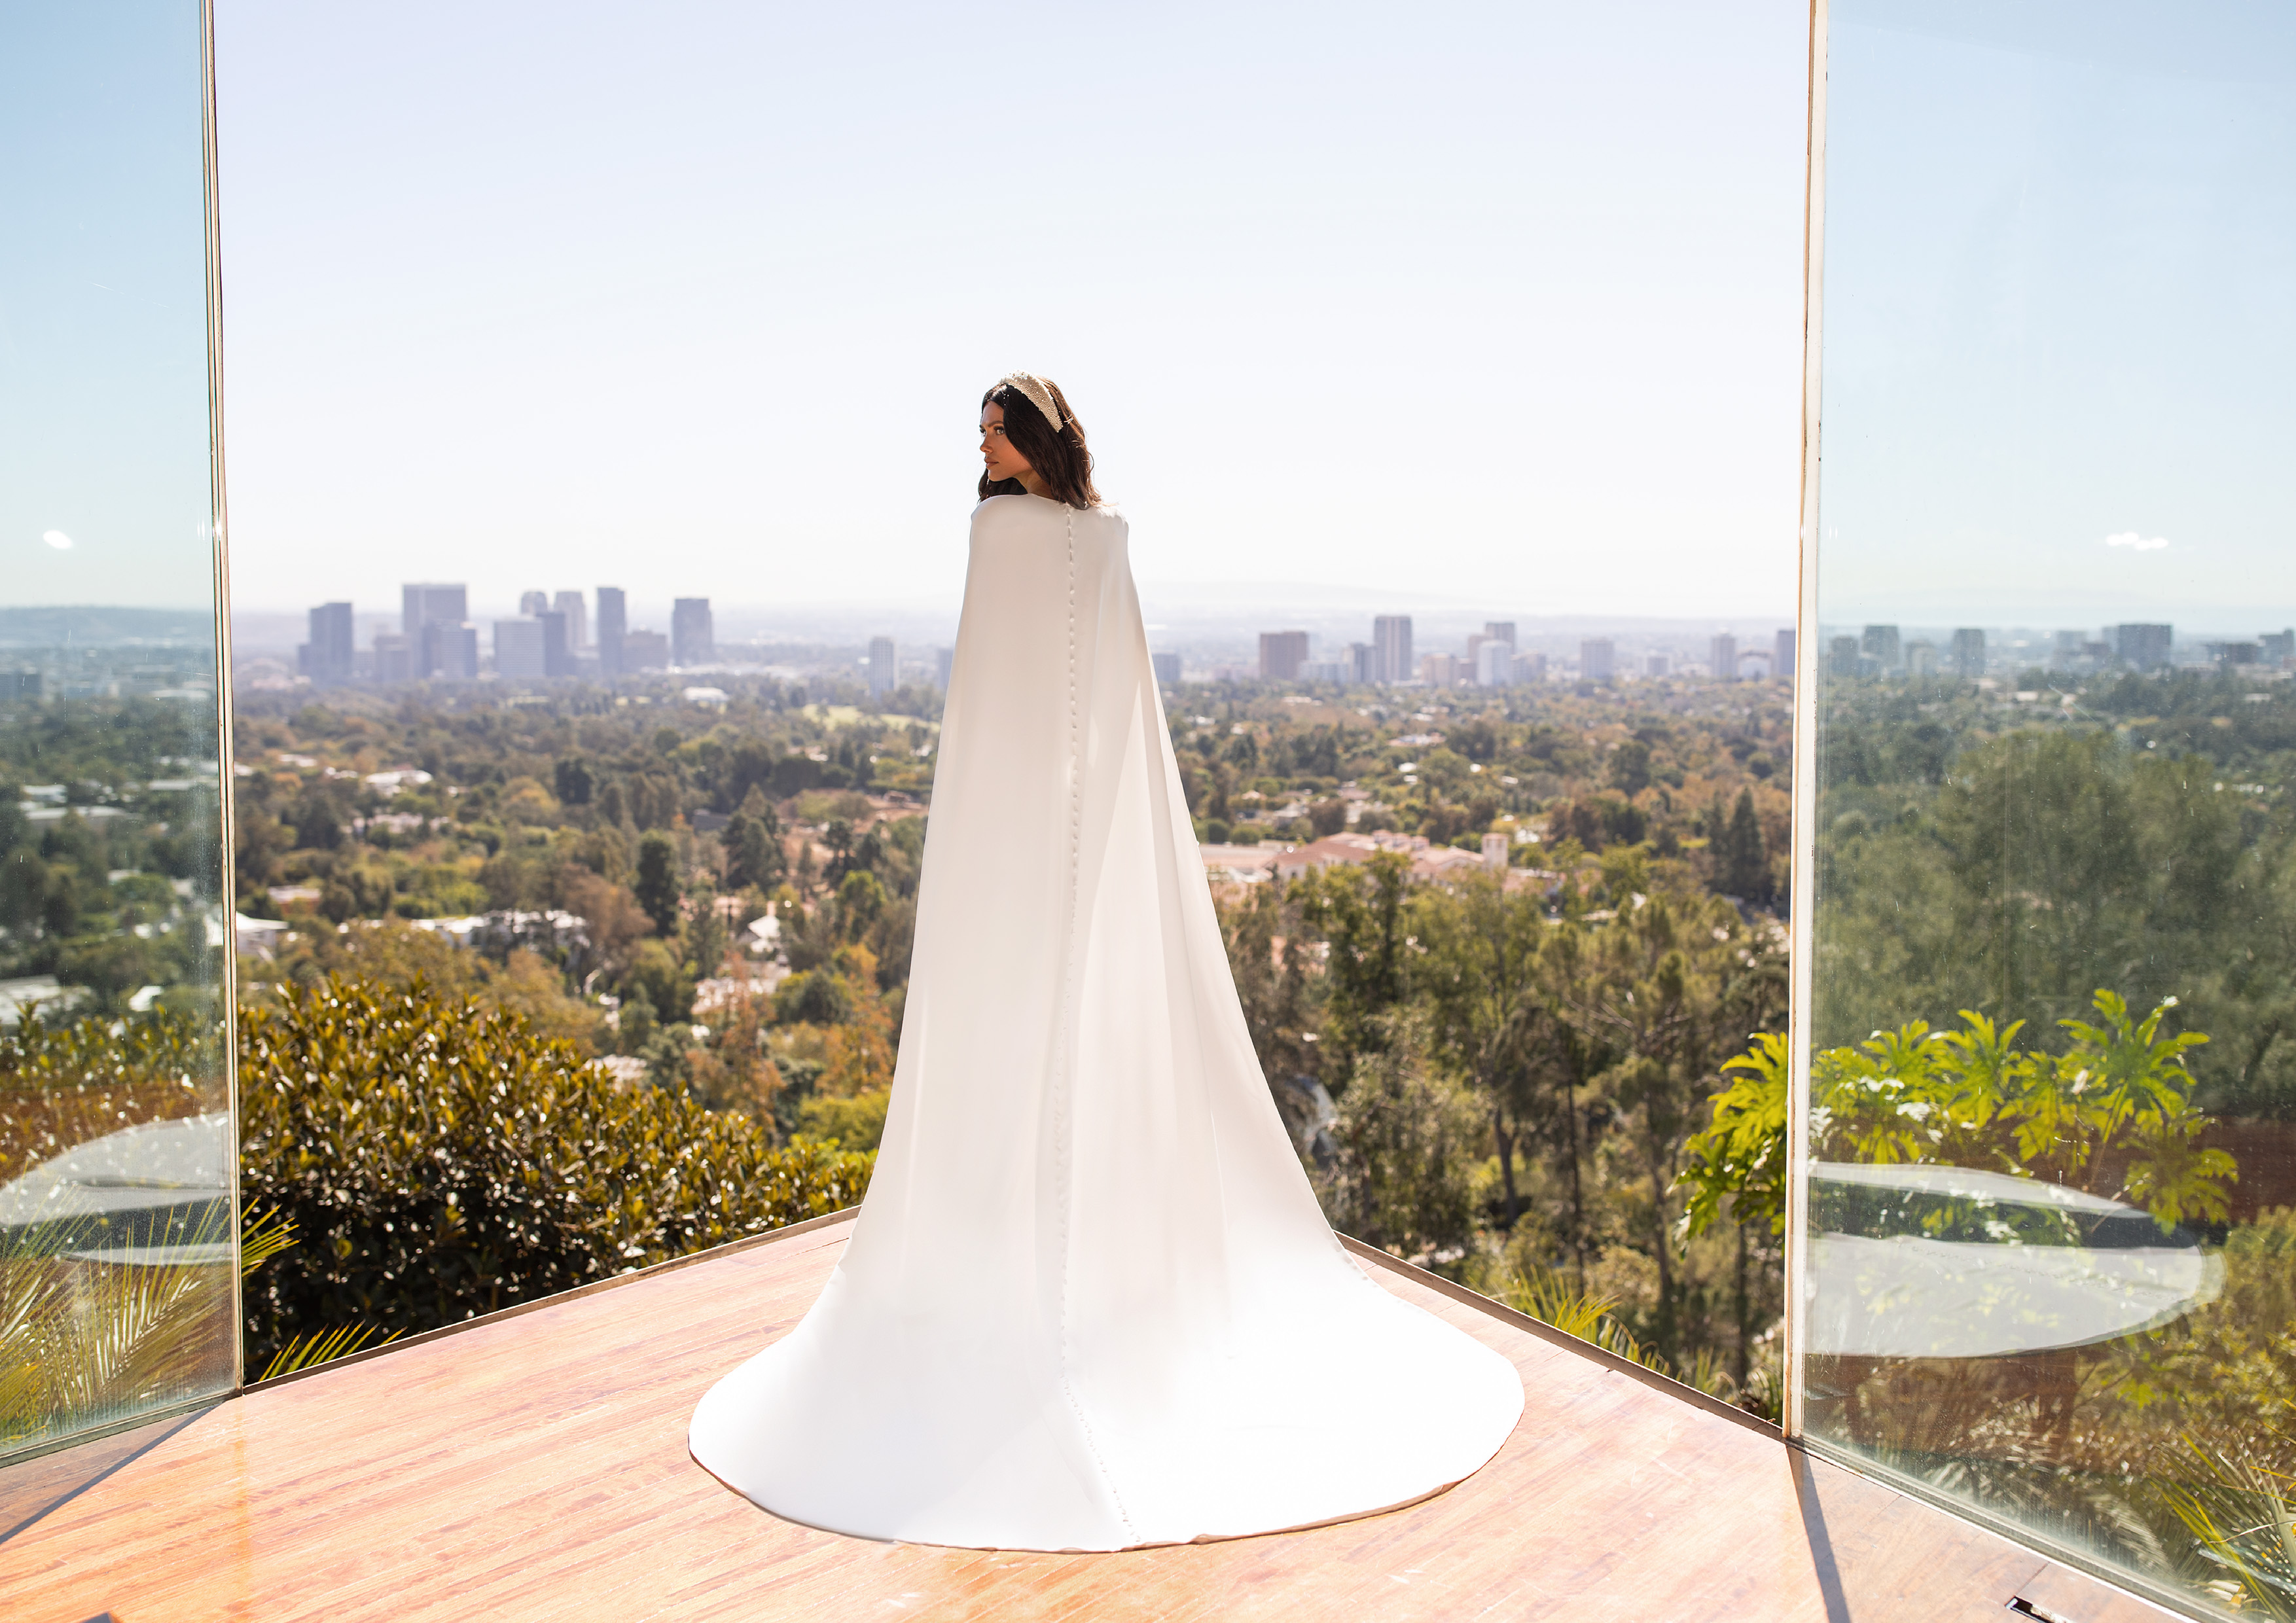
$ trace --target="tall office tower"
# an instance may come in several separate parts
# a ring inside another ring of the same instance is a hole
[[[1899,634],[1898,627],[1891,625],[1869,625],[1865,627],[1861,642],[1861,653],[1875,660],[1879,669],[1884,672],[1896,669],[1901,662]]]
[[[1299,679],[1300,668],[1307,660],[1308,654],[1308,633],[1295,630],[1259,634],[1259,677],[1265,681],[1293,681]]]
[[[1152,666],[1156,682],[1161,686],[1177,686],[1182,680],[1182,658],[1177,652],[1152,652]]]
[[[379,683],[411,681],[414,675],[413,652],[409,639],[403,634],[377,632],[373,641],[373,679]]]
[[[1548,675],[1548,659],[1544,652],[1518,652],[1515,657],[1514,670],[1516,683],[1545,683]]]
[[[671,635],[671,655],[673,665],[682,668],[706,665],[714,661],[714,628],[709,598],[680,598],[674,601]]]
[[[2266,663],[2279,663],[2296,658],[2296,628],[2264,634],[2259,637],[2259,653]]]
[[[570,652],[578,655],[588,652],[590,646],[586,611],[583,594],[578,591],[559,591],[553,599],[552,609],[566,617],[568,646]]]
[[[1738,651],[1734,634],[1716,634],[1710,640],[1709,662],[1710,674],[1716,681],[1731,682],[1737,680]]]
[[[1514,622],[1486,622],[1482,634],[1486,639],[1503,643],[1512,650],[1516,643],[1516,629]]]
[[[1652,653],[1646,656],[1644,663],[1644,675],[1653,677],[1660,677],[1669,675],[1669,659],[1666,653]]]
[[[354,658],[353,604],[346,601],[318,605],[308,611],[308,641],[300,651],[301,669],[316,683],[325,684],[347,682],[352,675]]]
[[[624,669],[624,639],[627,628],[626,594],[622,588],[601,586],[596,589],[597,609],[597,648],[601,674],[610,677],[622,673]]]
[[[2075,665],[2082,659],[2087,639],[2086,632],[2060,630],[2054,634],[2051,663],[2053,668],[2068,668]]]
[[[1472,677],[1478,684],[1487,686],[1512,685],[1513,679],[1514,651],[1511,643],[1488,637],[1483,639],[1476,652]]]
[[[1782,628],[1775,633],[1774,656],[1771,674],[1774,679],[1792,683],[1795,680],[1797,663],[1796,632],[1791,628]]]
[[[2114,657],[2120,663],[2141,670],[2169,665],[2173,643],[2173,627],[2167,624],[2124,624],[2110,628]]]
[[[570,642],[566,616],[557,611],[545,609],[531,616],[543,627],[544,676],[551,677],[571,676],[577,672],[575,654]]]
[[[493,624],[496,674],[504,678],[523,679],[540,678],[545,675],[545,644],[543,621],[529,615],[510,619],[497,619]]]
[[[1386,615],[1374,618],[1373,645],[1375,651],[1374,681],[1384,683],[1408,681],[1414,674],[1412,619],[1406,615]]]
[[[435,619],[458,625],[467,619],[467,587],[461,584],[419,583],[402,586],[402,633],[406,638],[416,666],[412,675],[422,678],[436,674],[424,664],[422,628]]]
[[[1859,637],[1844,635],[1833,638],[1829,643],[1828,673],[1833,677],[1854,677],[1859,674],[1861,653]]]
[[[1370,684],[1377,680],[1378,652],[1375,643],[1349,643],[1342,661],[1348,668],[1342,681],[1355,684]]]
[[[628,672],[665,669],[670,662],[669,641],[661,633],[643,629],[633,629],[625,633],[620,643],[624,671]]]
[[[898,653],[895,639],[882,636],[873,638],[868,646],[868,691],[873,701],[881,700],[893,692],[898,684]]]
[[[425,623],[413,646],[416,668],[428,678],[452,681],[474,680],[479,674],[479,638],[477,627],[467,622],[432,619]]]
[[[537,616],[550,609],[549,594],[545,592],[530,590],[521,594],[520,604],[520,615],[529,617]]]
[[[1983,676],[1987,664],[1986,638],[1983,629],[1964,627],[1954,631],[1951,645],[1951,660],[1956,675],[1972,679]]]
[[[1445,653],[1431,653],[1422,657],[1419,666],[1419,678],[1431,688],[1448,688],[1456,684],[1464,676],[1463,663],[1459,656]]]
[[[953,666],[954,648],[950,646],[939,646],[934,649],[935,658],[936,686],[945,693],[949,686]],[[1151,656],[1158,660],[1168,658],[1173,660],[1171,681],[1177,682],[1177,656]],[[1159,683],[1165,681],[1162,665],[1155,668]]]
[[[1905,644],[1904,652],[1906,672],[1910,676],[1924,676],[1936,675],[1939,664],[1937,650],[1934,644],[1925,640],[1915,640]]]
[[[1610,682],[1614,675],[1614,644],[1611,639],[1591,639],[1582,641],[1580,651],[1580,678],[1589,682]]]

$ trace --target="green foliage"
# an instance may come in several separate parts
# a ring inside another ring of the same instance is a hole
[[[675,932],[678,920],[681,892],[675,843],[665,834],[649,832],[639,840],[635,891],[637,902],[660,934],[666,937]]]
[[[250,1201],[275,1206],[295,1223],[305,1242],[250,1289],[250,1346],[265,1357],[317,1329],[352,1322],[412,1332],[851,1205],[865,1187],[869,1160],[801,1141],[776,1149],[759,1123],[652,1089],[621,1090],[570,1045],[540,1038],[521,1017],[357,982],[332,979],[317,988],[285,988],[278,1008],[250,1010],[242,1025],[242,1186]]]
[[[1465,1255],[1474,1224],[1472,1171],[1480,1158],[1480,1111],[1462,1081],[1431,1057],[1423,1025],[1412,1018],[1397,1018],[1379,1047],[1359,1055],[1332,1132],[1341,1151],[1338,1167],[1320,1179],[1324,1208],[1336,1227],[1424,1266],[1454,1265]]]
[[[2197,1143],[2210,1119],[2194,1108],[2185,1053],[2209,1039],[2198,1033],[2161,1034],[2174,998],[2136,1018],[2118,993],[2100,988],[2092,999],[2099,1020],[2060,1021],[2070,1042],[2060,1056],[2014,1047],[2020,1024],[1999,1029],[1986,1017],[1964,1010],[1964,1029],[1939,1033],[1919,1020],[1814,1057],[1811,1127],[1813,1158],[1869,1164],[1929,1162],[1995,1169],[2089,1190],[2108,1151],[2126,1152],[2120,1186],[2112,1191],[2152,1213],[2165,1230],[2184,1219],[2222,1220],[2228,1211],[2226,1184],[2238,1177],[2232,1156]],[[1751,1049],[1726,1066],[1740,1078],[1715,1103],[1711,1124],[1687,1144],[1685,1233],[1694,1235],[1718,1219],[1726,1200],[1740,1222],[1764,1217],[1783,1230],[1786,1142],[1786,1049],[1781,1037],[1758,1033]]]

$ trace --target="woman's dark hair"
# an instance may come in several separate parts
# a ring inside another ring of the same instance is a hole
[[[1042,379],[1064,422],[1057,431],[1021,389],[1008,382],[1000,382],[983,395],[982,406],[994,403],[1002,407],[1007,439],[1042,480],[1053,498],[1072,506],[1088,508],[1101,504],[1092,480],[1094,461],[1081,428],[1059,386]],[[978,496],[1028,493],[1019,480],[992,480],[984,471],[978,484]]]

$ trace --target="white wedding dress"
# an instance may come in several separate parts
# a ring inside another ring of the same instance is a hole
[[[873,1182],[841,1259],[803,1322],[711,1389],[693,1416],[689,1447],[701,1465],[762,1507],[800,1523],[864,1537],[980,1547],[1099,1551],[1293,1528],[1406,1504],[1471,1475],[1517,1423],[1524,1394],[1510,1361],[1372,1283],[1324,1221],[1252,1052],[1187,815],[1128,561],[1126,522],[1112,512],[1006,495],[979,506],[925,846],[911,977],[889,1118]]]

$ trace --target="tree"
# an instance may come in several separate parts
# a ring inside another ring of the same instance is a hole
[[[1423,1027],[1408,1014],[1390,1019],[1382,1045],[1358,1059],[1332,1132],[1339,1148],[1338,1165],[1323,1184],[1325,1207],[1335,1226],[1424,1266],[1446,1266],[1462,1258],[1473,1229],[1472,1168],[1480,1158],[1480,1110],[1465,1086],[1431,1055]]]
[[[1718,868],[1722,891],[1758,906],[1768,902],[1772,889],[1768,861],[1751,788],[1742,789],[1721,839],[1721,856]]]
[[[675,844],[667,834],[653,831],[644,835],[640,842],[635,889],[636,900],[652,923],[657,934],[665,937],[674,934],[678,922],[681,891]]]

